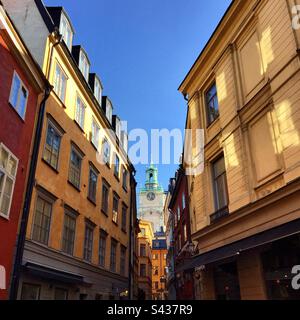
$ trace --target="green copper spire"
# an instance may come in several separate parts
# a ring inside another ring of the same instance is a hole
[[[145,186],[146,187],[142,188],[141,192],[156,191],[163,191],[163,188],[159,185],[158,178],[158,169],[152,164],[147,168],[146,173],[146,179]]]

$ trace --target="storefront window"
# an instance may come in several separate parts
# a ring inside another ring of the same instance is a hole
[[[215,283],[216,299],[219,300],[241,300],[240,291],[239,280],[238,276],[237,263],[235,262],[225,264],[215,267],[214,274]]]
[[[281,240],[273,242],[265,252],[261,254],[268,298],[272,300],[296,300],[300,299],[300,290],[296,290],[292,288],[292,279],[294,275],[291,274],[292,268],[297,265],[300,265],[300,235],[298,235]]]

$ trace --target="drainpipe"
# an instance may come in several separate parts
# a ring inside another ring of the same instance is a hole
[[[11,282],[11,287],[9,297],[10,300],[17,300],[18,290],[22,266],[22,262],[26,238],[26,234],[33,190],[35,182],[35,177],[40,146],[43,127],[43,122],[45,113],[46,103],[49,97],[52,90],[52,86],[48,83],[45,90],[44,97],[40,105],[34,141],[31,161],[29,170],[29,174],[27,183],[23,209],[18,238],[17,242],[16,253],[15,257],[12,277]],[[53,53],[54,49],[61,41],[61,37],[62,36],[58,35],[57,40],[51,49],[49,69],[48,67],[46,74],[47,81],[49,79],[49,75],[51,67]]]

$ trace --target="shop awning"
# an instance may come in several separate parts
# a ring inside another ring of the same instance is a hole
[[[187,261],[184,265],[180,266],[176,269],[176,272],[180,272],[186,270],[190,270],[202,266],[216,262],[221,261],[225,259],[239,255],[243,252],[278,240],[300,233],[300,218],[289,223],[280,226],[257,234],[249,237],[227,245],[205,253],[196,256]]]
[[[87,285],[84,280],[83,276],[78,275],[50,268],[36,264],[32,263],[26,263],[24,266],[25,271],[32,275],[51,280],[56,281],[57,281],[69,284],[75,284],[79,285],[79,284],[83,285],[83,284]]]

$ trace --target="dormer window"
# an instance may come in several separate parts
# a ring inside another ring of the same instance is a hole
[[[116,135],[120,140],[121,138],[121,122],[120,120],[116,115],[115,120],[115,131]]]
[[[124,131],[122,131],[121,136],[121,140],[122,146],[126,153],[127,153],[128,149],[128,136],[126,132]]]
[[[79,64],[79,68],[81,71],[86,80],[88,81],[89,77],[89,73],[90,65],[87,57],[85,53],[81,50],[80,53]]]
[[[61,14],[60,30],[60,34],[61,34],[63,39],[70,51],[71,51],[73,38],[73,32],[70,24],[68,20],[64,14]]]
[[[107,100],[106,105],[106,116],[110,123],[112,123],[112,115],[113,111],[112,104],[111,105],[110,101]]]
[[[102,95],[102,87],[100,82],[96,77],[94,85],[94,94],[97,101],[99,102],[99,103],[101,107]]]

